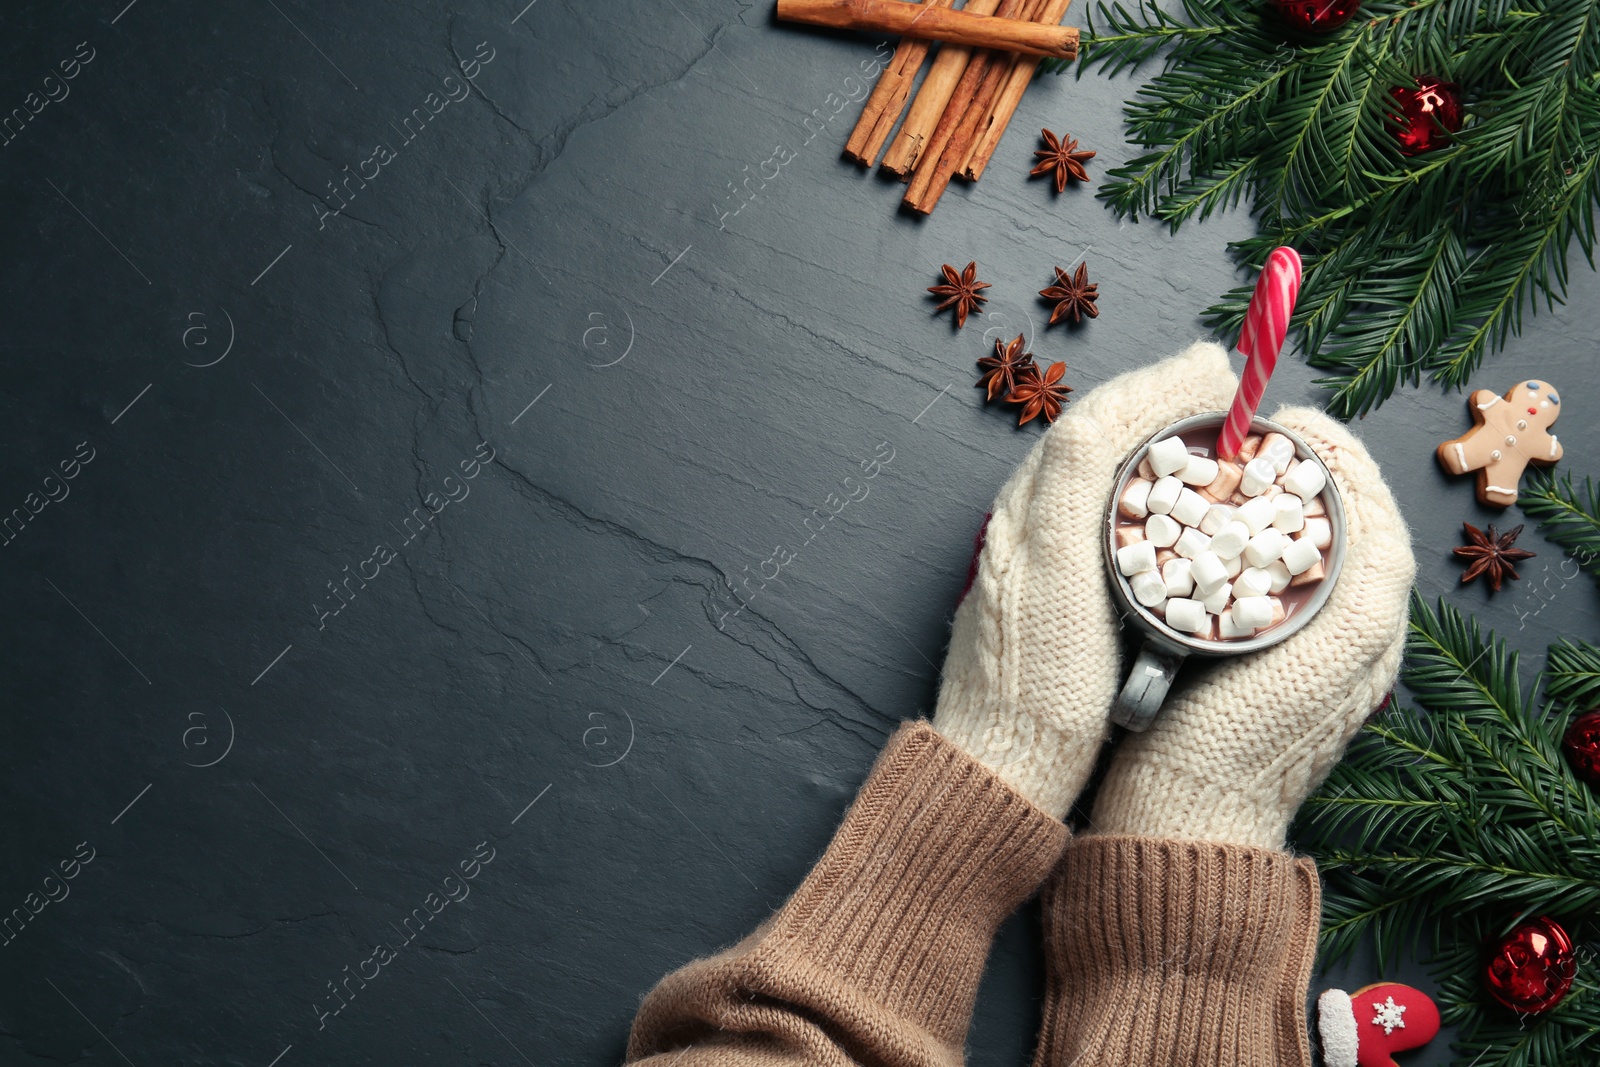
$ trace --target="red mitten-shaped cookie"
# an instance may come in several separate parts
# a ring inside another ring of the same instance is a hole
[[[1396,983],[1381,983],[1364,987],[1351,995],[1337,989],[1328,989],[1318,999],[1318,1024],[1326,1067],[1397,1067],[1392,1053],[1418,1048],[1429,1042],[1440,1030],[1440,1015],[1432,999],[1415,988]]]
[[[1455,475],[1478,470],[1477,491],[1478,500],[1486,506],[1505,507],[1517,501],[1518,483],[1528,464],[1551,465],[1562,457],[1562,447],[1549,429],[1558,417],[1560,400],[1557,391],[1548,382],[1529,380],[1517,384],[1500,397],[1485,389],[1472,392],[1468,405],[1476,426],[1468,433],[1438,445],[1437,455],[1444,468]]]

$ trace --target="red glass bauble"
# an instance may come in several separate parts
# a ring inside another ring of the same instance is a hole
[[[1360,0],[1272,0],[1280,16],[1289,26],[1302,32],[1317,34],[1328,33],[1345,24],[1356,14],[1360,7]]]
[[[1394,87],[1390,94],[1400,105],[1400,114],[1393,116],[1401,121],[1395,132],[1402,154],[1412,156],[1440,148],[1449,143],[1449,136],[1462,127],[1463,113],[1459,88],[1456,84],[1429,77],[1420,77],[1414,87]]]
[[[1600,788],[1600,709],[1594,709],[1579,716],[1572,721],[1564,736],[1562,746],[1568,760],[1577,776],[1591,786]]]
[[[985,514],[980,528],[975,536],[973,549],[964,586],[956,602],[958,608],[974,584],[979,573],[980,557],[986,542],[986,534],[988,526],[992,518],[992,512]]]
[[[1487,990],[1502,1004],[1520,1014],[1540,1014],[1556,1006],[1567,994],[1573,982],[1577,967],[1576,953],[1568,933],[1551,918],[1543,916],[1521,923],[1493,948],[1485,972]]]

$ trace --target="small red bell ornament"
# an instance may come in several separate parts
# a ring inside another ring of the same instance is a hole
[[[1527,1015],[1542,1014],[1559,1004],[1571,988],[1577,969],[1577,955],[1570,935],[1555,921],[1545,915],[1521,923],[1494,946],[1485,969],[1486,986],[1493,997],[1512,1011]]]
[[[1353,993],[1331,988],[1320,995],[1317,1002],[1319,1032],[1325,1067],[1397,1067],[1392,1054],[1424,1046],[1439,1033],[1441,1016],[1433,1000],[1420,990],[1398,983],[1379,983],[1361,988]]]
[[[1362,0],[1273,0],[1274,7],[1284,22],[1294,29],[1305,33],[1318,34],[1329,33],[1348,22],[1358,11]]]
[[[1394,116],[1401,122],[1394,132],[1402,154],[1412,156],[1442,148],[1449,143],[1450,135],[1460,130],[1464,118],[1459,86],[1431,76],[1421,76],[1412,87],[1398,86],[1389,91],[1401,110]]]
[[[1565,754],[1576,775],[1592,787],[1600,788],[1600,709],[1593,709],[1575,718],[1570,724],[1564,736],[1562,746]]]

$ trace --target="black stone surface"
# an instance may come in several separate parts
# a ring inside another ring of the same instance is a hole
[[[5,947],[0,1063],[212,1065],[618,1063],[637,999],[665,971],[748,932],[804,875],[893,725],[932,708],[949,617],[980,515],[1039,432],[979,403],[972,363],[993,337],[1024,330],[1080,391],[1201,335],[1197,313],[1236,280],[1222,247],[1249,227],[1240,215],[1170,233],[1116,220],[1082,187],[1057,197],[1024,177],[1039,126],[1066,129],[1097,150],[1096,174],[1127,157],[1119,114],[1131,80],[1050,78],[1031,89],[985,181],[954,190],[926,223],[896,214],[897,188],[838,161],[877,42],[774,26],[767,5],[721,0],[432,4],[103,0],[5,7],[0,115],[30,109],[0,145],[6,334],[0,380],[0,514],[57,494],[3,546],[0,595],[7,607],[3,909],[21,907],[74,852],[94,857]],[[1458,524],[1492,517],[1434,466],[1432,447],[1468,424],[1461,396],[1423,387],[1396,398],[1358,426],[1401,497],[1420,552],[1421,583],[1509,634],[1535,665],[1554,636],[1595,634],[1594,590],[1555,580],[1560,554],[1530,531],[1527,577],[1498,596],[1455,587]],[[1579,267],[1570,304],[1540,316],[1478,379],[1499,392],[1522,375],[1548,377],[1564,391],[1567,468],[1593,470],[1598,280]],[[1025,1064],[1031,1052],[1040,984],[1036,916],[1027,910],[1002,930],[970,1042],[973,1064]],[[1080,329],[1042,328],[1049,267],[1086,255],[1103,294],[1100,318]],[[922,296],[941,263],[971,260],[994,285],[989,312],[956,333]],[[331,990],[420,907],[431,921],[335,1015]],[[803,524],[878,449],[894,458],[819,536]],[[724,585],[761,572],[779,544],[800,552],[742,613]],[[1277,400],[1315,400],[1309,369],[1289,359],[1271,389]],[[1351,988],[1374,977],[1360,963],[1335,977]],[[1442,1042],[1410,1063],[1445,1063]]]

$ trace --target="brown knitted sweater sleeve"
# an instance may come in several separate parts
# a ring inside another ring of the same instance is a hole
[[[996,926],[1040,885],[1065,847],[1069,831],[921,721],[900,728],[879,758],[825,853],[791,898],[743,942],[667,976],[646,996],[632,1028],[628,1060],[654,1067],[872,1065],[887,1067],[959,1067],[976,990]]]
[[[1083,836],[1068,849],[1043,894],[1048,992],[1035,1067],[1310,1067],[1305,1005],[1320,921],[1320,888],[1314,863],[1280,850],[1196,841],[1127,836]]]

